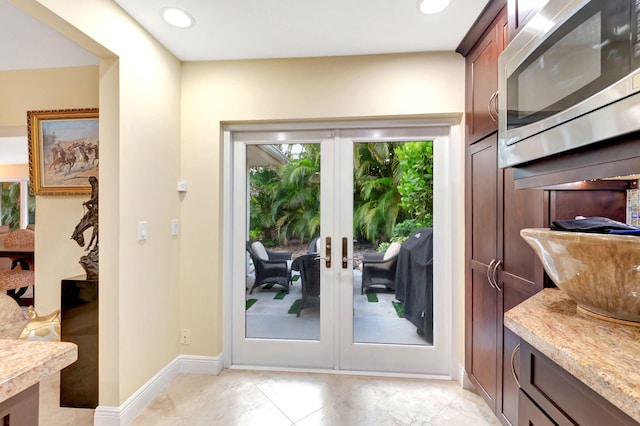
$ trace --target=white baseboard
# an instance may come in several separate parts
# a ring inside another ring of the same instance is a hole
[[[179,355],[134,393],[120,407],[99,406],[95,409],[94,418],[94,426],[125,426],[130,424],[145,408],[155,398],[175,379],[178,374],[192,374],[217,375],[223,370],[222,356],[211,357],[201,356]]]
[[[475,387],[470,380],[469,381],[468,375],[463,365],[459,364],[458,365],[459,373],[457,377],[460,384],[463,389],[470,390],[474,390],[475,392]]]

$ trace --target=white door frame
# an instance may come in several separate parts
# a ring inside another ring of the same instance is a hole
[[[445,254],[440,262],[439,278],[449,284],[446,297],[450,302],[450,309],[447,316],[449,335],[446,352],[449,366],[449,377],[460,381],[463,374],[462,364],[464,311],[464,265],[460,262],[453,263],[464,253],[464,178],[464,153],[459,115],[450,115],[443,117],[408,118],[328,122],[299,122],[237,123],[223,125],[223,168],[222,173],[223,225],[222,259],[223,275],[222,315],[223,323],[223,348],[222,357],[225,368],[231,367],[232,333],[233,322],[231,305],[232,298],[233,236],[232,227],[227,225],[232,224],[233,212],[231,187],[233,182],[232,131],[330,129],[337,128],[344,129],[371,128],[416,127],[433,126],[435,136],[446,136],[450,140],[439,157],[446,160],[437,162],[433,167],[440,168],[443,184],[434,187],[434,196],[441,200],[443,210],[450,213],[434,216],[434,232],[446,233],[451,238],[439,238],[442,244],[437,249]],[[368,374],[377,372],[361,371]]]

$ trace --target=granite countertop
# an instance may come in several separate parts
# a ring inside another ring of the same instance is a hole
[[[27,389],[44,378],[57,372],[77,360],[77,347],[74,343],[58,342],[48,342],[13,340],[0,340],[0,385],[0,402],[5,400]]]
[[[597,319],[577,312],[576,303],[572,301],[559,289],[545,289],[514,308],[505,313],[504,324],[523,339],[632,418],[640,422],[640,328]]]

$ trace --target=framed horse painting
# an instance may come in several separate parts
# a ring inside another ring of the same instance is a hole
[[[66,110],[27,111],[28,125],[29,161],[31,188],[35,195],[62,195],[85,194],[91,193],[91,186],[88,182],[88,177],[93,176],[98,177],[99,165],[99,141],[98,137],[99,123],[98,109],[70,109]]]

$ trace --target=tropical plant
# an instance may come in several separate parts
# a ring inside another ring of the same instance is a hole
[[[280,168],[277,172],[279,178],[272,193],[271,204],[271,218],[274,222],[275,238],[282,243],[287,243],[288,239],[294,236],[304,240],[311,239],[319,233],[320,225],[319,201],[320,193],[320,146],[316,144],[301,145],[301,152]]]
[[[396,170],[397,166],[397,160],[395,154],[396,143],[382,142],[384,143],[359,143],[354,146],[354,231],[357,238],[363,237],[368,241],[376,243],[390,235],[398,218],[403,218],[403,214],[400,209],[400,195],[396,188],[397,180],[399,176]]]
[[[274,189],[278,181],[278,176],[275,170],[269,168],[259,167],[250,168],[249,177],[250,182],[249,189],[250,215],[250,229],[249,234],[251,240],[262,240],[266,237],[271,238],[274,232],[274,222],[271,217],[271,200]],[[269,244],[266,240],[265,245]]]
[[[417,227],[431,226],[433,153],[431,142],[382,142],[378,143],[357,143],[354,148],[354,235],[356,239],[369,241],[376,244],[382,241],[401,241]],[[296,238],[304,241],[318,235],[320,227],[319,199],[320,193],[320,146],[316,144],[281,145],[280,149],[289,159],[288,163],[276,169],[254,168],[250,170],[250,238],[263,239],[264,244],[287,243],[289,239]]]
[[[1,185],[1,202],[0,207],[1,209],[0,220],[3,225],[9,225],[10,229],[13,230],[20,228],[20,182],[3,182]],[[28,197],[28,207],[29,223],[34,223],[35,219],[35,200],[34,196],[30,195]]]
[[[417,227],[432,226],[433,198],[433,144],[431,140],[424,142],[408,142],[396,148],[395,152],[401,173],[397,188],[401,198],[401,206],[411,218],[415,219]]]
[[[265,238],[265,246],[272,242],[287,243],[290,238],[298,238],[302,240],[311,239],[319,233],[320,225],[319,203],[320,189],[319,173],[320,169],[320,146],[315,144],[295,145],[295,152],[292,145],[279,148],[290,159],[286,164],[276,169],[260,168],[253,168],[250,172],[250,215],[251,219],[250,234],[251,238]]]

